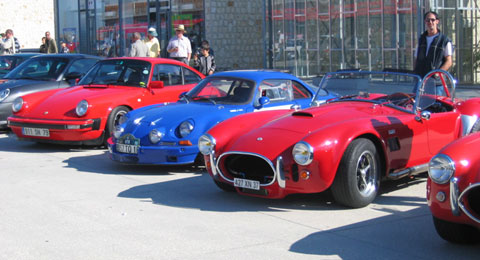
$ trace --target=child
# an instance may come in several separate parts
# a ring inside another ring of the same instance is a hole
[[[201,52],[202,56],[198,57],[198,55],[194,54],[194,67],[196,67],[200,72],[206,76],[213,74],[216,68],[214,57],[213,55],[209,55],[209,45],[205,44],[202,47]]]
[[[65,42],[61,42],[61,46],[60,53],[68,53],[70,52]]]

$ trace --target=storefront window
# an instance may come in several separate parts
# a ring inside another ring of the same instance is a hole
[[[175,35],[175,28],[180,24],[184,25],[187,32],[185,34],[189,39],[192,45],[192,51],[195,52],[201,45],[202,40],[209,40],[205,38],[205,34],[204,27],[205,29],[204,12],[204,0],[171,0],[172,5],[171,10],[172,14],[171,23],[171,33],[169,38]]]
[[[58,43],[65,42],[71,53],[80,52],[78,47],[79,43],[78,35],[79,31],[78,18],[78,0],[64,0],[58,6],[58,34],[58,39],[56,39]]]

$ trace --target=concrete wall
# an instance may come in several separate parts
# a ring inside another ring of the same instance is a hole
[[[263,38],[262,34],[263,12],[263,0],[212,0],[210,1],[205,1],[205,11],[206,37],[214,51],[216,63],[219,70],[242,69],[254,69],[263,68]]]
[[[15,37],[20,41],[21,48],[38,48],[41,44],[41,39],[44,35],[46,31],[50,31],[52,36],[55,35],[54,14],[54,0],[0,0],[0,32],[4,32],[8,29],[12,29]]]

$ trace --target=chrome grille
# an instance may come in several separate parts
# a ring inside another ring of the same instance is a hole
[[[221,155],[218,160],[218,168],[223,177],[228,180],[233,182],[233,178],[239,178],[259,181],[261,185],[267,185],[272,184],[275,180],[275,172],[273,164],[266,158],[260,155],[252,153],[236,152],[229,152]]]

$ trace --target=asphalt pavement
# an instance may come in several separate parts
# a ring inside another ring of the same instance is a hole
[[[127,166],[117,164],[109,160],[105,150],[31,143],[17,140],[12,134],[2,133],[0,139],[0,259],[116,259],[344,259],[479,259],[480,245],[466,246],[451,244],[443,240],[436,234],[425,198],[426,176],[382,183],[381,194],[370,206],[359,209],[345,208],[334,203],[329,193],[290,196],[280,200],[275,200],[247,197],[219,190],[203,170],[191,167]]]

